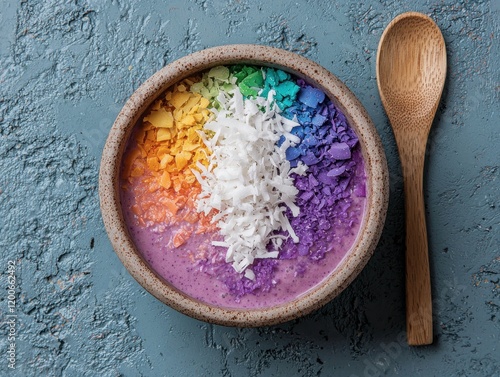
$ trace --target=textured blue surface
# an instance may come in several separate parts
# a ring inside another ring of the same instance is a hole
[[[417,0],[405,5],[389,0],[366,2],[299,0],[293,2],[237,0],[139,1],[130,0],[20,1],[0,0],[0,269],[2,273],[0,303],[0,376],[247,376],[500,376],[500,226],[499,37],[500,3],[496,0]],[[230,43],[256,43],[286,48],[315,60],[343,80],[367,108],[381,136],[387,154],[391,176],[390,205],[386,226],[373,259],[349,288],[322,309],[302,319],[271,328],[235,329],[206,324],[179,314],[154,299],[133,280],[114,254],[103,227],[98,204],[97,183],[99,158],[110,126],[128,97],[148,77],[169,62],[201,48]],[[431,347],[411,348],[405,344],[404,285],[404,237],[402,180],[395,142],[378,95],[375,76],[376,49],[383,29],[394,16],[408,10],[418,10],[434,18],[443,31],[448,51],[448,81],[429,141],[425,180],[435,318],[435,342]],[[16,370],[8,369],[9,313],[7,290],[8,260],[16,261]]]

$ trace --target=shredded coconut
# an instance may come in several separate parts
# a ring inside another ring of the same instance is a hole
[[[244,272],[246,277],[252,280],[255,274],[248,267],[258,258],[277,258],[283,237],[277,237],[276,232],[281,231],[287,232],[295,243],[299,241],[285,214],[287,206],[295,217],[299,214],[299,209],[295,204],[295,197],[298,191],[289,175],[293,172],[304,175],[306,168],[302,164],[292,170],[284,152],[288,147],[295,145],[301,140],[289,132],[299,124],[281,116],[279,108],[273,100],[274,92],[270,92],[266,98],[260,97],[245,100],[237,86],[232,91],[219,93],[216,100],[220,106],[218,110],[214,110],[215,119],[205,124],[204,130],[213,133],[212,139],[202,135],[204,142],[211,151],[208,168],[198,163],[198,171],[192,170],[203,190],[198,198],[198,211],[207,214],[214,209],[218,212],[213,218],[224,240],[214,241],[213,246],[227,247],[226,262],[231,263],[237,272]],[[281,136],[283,142],[278,144]]]

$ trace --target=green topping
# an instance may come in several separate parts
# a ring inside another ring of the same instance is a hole
[[[223,66],[217,66],[213,68],[208,72],[208,77],[216,79],[223,81],[228,79],[230,74],[229,70],[227,67]]]
[[[248,76],[255,72],[259,71],[258,70],[257,68],[252,66],[238,65],[234,65],[231,70],[232,75],[237,78],[236,84],[238,84],[244,79]]]
[[[191,90],[200,94],[209,100],[214,107],[218,109],[219,104],[216,98],[221,90],[229,92],[237,85],[245,98],[259,96],[267,98],[271,88],[276,92],[274,99],[276,103],[282,110],[292,105],[300,89],[300,87],[293,82],[291,75],[281,70],[270,68],[259,68],[254,66],[240,65],[235,65],[230,67],[222,66],[214,67],[204,74],[201,81],[192,85]]]

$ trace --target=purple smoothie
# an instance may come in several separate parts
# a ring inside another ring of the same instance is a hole
[[[295,81],[296,97],[290,98],[283,97],[283,102],[290,101],[282,110],[285,117],[298,120],[300,126],[293,128],[292,133],[300,138],[301,143],[287,149],[287,158],[293,166],[302,163],[308,166],[307,174],[294,176],[294,185],[299,191],[295,203],[300,209],[300,214],[295,218],[288,209],[286,215],[300,241],[295,244],[289,236],[283,243],[277,259],[256,259],[252,267],[256,279],[251,280],[236,272],[230,264],[225,262],[225,249],[211,245],[212,241],[221,241],[221,236],[216,232],[197,232],[196,224],[180,221],[174,224],[158,222],[140,223],[132,209],[137,199],[132,189],[121,190],[123,214],[133,241],[149,265],[165,280],[185,294],[211,305],[229,308],[263,308],[276,306],[293,300],[313,289],[333,272],[352,247],[359,232],[365,208],[365,168],[357,137],[344,116],[322,92],[299,79]],[[268,88],[268,77],[274,78],[273,85],[290,88],[291,76],[268,69],[265,84]],[[178,247],[172,247],[173,238],[180,227],[193,231],[187,241]],[[125,153],[130,153],[131,144]],[[190,215],[185,212],[178,216]]]
[[[157,229],[138,226],[132,212],[127,210],[134,201],[133,196],[128,192],[122,192],[122,202],[125,220],[129,227],[130,234],[136,246],[140,250],[148,264],[162,277],[179,290],[192,297],[212,305],[230,308],[257,308],[270,307],[288,302],[299,297],[312,289],[334,271],[352,245],[358,233],[360,222],[356,221],[352,226],[345,225],[333,226],[329,231],[324,233],[325,243],[329,249],[322,259],[312,261],[306,256],[299,256],[294,259],[279,259],[276,263],[272,287],[267,291],[259,291],[237,298],[229,293],[226,284],[221,280],[214,277],[215,272],[221,269],[229,276],[233,276],[232,267],[223,261],[224,253],[219,250],[211,250],[219,255],[213,257],[219,260],[215,266],[205,265],[198,262],[193,263],[190,257],[191,251],[201,247],[216,249],[210,245],[210,241],[219,237],[214,233],[192,236],[186,243],[177,248],[170,248],[166,246],[174,233],[174,229],[157,227]],[[348,216],[358,220],[362,215],[365,203],[364,198],[357,198],[353,202]]]

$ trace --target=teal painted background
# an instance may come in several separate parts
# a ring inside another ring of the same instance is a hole
[[[500,1],[433,0],[356,2],[310,0],[284,1],[244,0],[138,1],[132,0],[18,1],[0,0],[0,272],[0,376],[496,376],[500,376],[500,244],[499,35]],[[382,238],[373,258],[352,285],[324,308],[304,318],[278,326],[253,329],[236,329],[206,324],[177,313],[154,299],[133,280],[114,254],[104,230],[98,205],[97,182],[100,156],[109,129],[125,101],[144,80],[169,62],[202,48],[231,43],[257,43],[284,48],[306,56],[330,70],[349,86],[370,113],[384,144],[391,175],[389,211]],[[401,171],[394,139],[378,95],[375,74],[376,49],[383,29],[395,15],[410,9],[429,14],[441,28],[448,48],[448,79],[428,145],[425,182],[434,301],[435,342],[431,347],[411,348],[404,343],[404,233]],[[8,260],[16,260],[16,370],[8,369]]]

